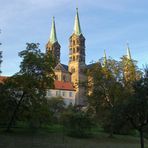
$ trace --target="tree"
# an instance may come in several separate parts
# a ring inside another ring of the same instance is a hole
[[[54,78],[54,74],[53,67],[54,62],[51,56],[52,55],[44,54],[42,53],[39,48],[39,44],[31,43],[27,43],[27,45],[26,50],[20,51],[19,56],[23,59],[20,65],[20,71],[11,77],[3,84],[8,86],[6,90],[7,92],[9,89],[9,97],[15,98],[13,99],[16,100],[16,106],[13,112],[10,120],[7,127],[7,131],[9,131],[12,125],[15,121],[19,111],[21,105],[24,104],[26,108],[30,108],[30,106],[35,107],[42,104],[42,103],[46,101],[46,90],[52,87],[53,87]],[[12,85],[7,85],[7,84],[11,84]],[[13,87],[8,87],[11,86]]]
[[[140,137],[141,148],[144,148],[144,138],[143,134],[144,130],[144,127],[148,125],[148,68],[146,68],[145,71],[145,73],[143,77],[135,82],[133,85],[134,92],[133,95],[128,98],[128,100],[125,104],[125,108],[124,112],[126,113],[126,117],[129,122],[130,120],[130,122],[133,127],[134,128],[139,131]]]
[[[115,106],[123,99],[123,93],[122,74],[122,70],[120,66],[120,62],[118,62],[112,59],[108,59],[105,65],[106,66],[100,66],[103,64],[99,63],[96,63],[88,72],[88,76],[90,77],[90,81],[88,83],[88,90],[89,90],[91,86],[91,92],[89,96],[89,110],[93,112],[96,116],[97,119],[102,123],[103,127],[109,131],[110,133],[110,135],[111,137],[114,131],[113,127],[114,127],[113,117],[112,114],[114,111]]]
[[[12,115],[12,111],[15,109],[17,102],[17,98],[16,100],[12,92],[12,88],[14,91],[14,86],[15,88],[14,84],[7,80],[10,78],[7,78],[7,79],[2,82],[4,83],[0,83],[0,109],[1,107],[0,116],[0,123],[2,126],[6,126]],[[11,94],[13,95],[10,95]]]
[[[65,109],[65,105],[64,101],[62,97],[53,97],[47,100],[49,101],[47,101],[48,107],[48,112],[50,113],[51,117],[51,119],[53,123],[56,122],[56,123],[60,121],[60,118],[62,113]]]
[[[92,134],[91,129],[94,125],[94,122],[92,116],[86,112],[78,109],[77,107],[69,106],[62,115],[63,124],[66,132],[69,136],[82,138],[86,137],[90,137]]]

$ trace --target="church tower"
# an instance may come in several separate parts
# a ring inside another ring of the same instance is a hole
[[[107,60],[106,51],[104,49],[104,56],[103,63],[103,67],[107,67]]]
[[[51,31],[49,40],[47,44],[46,45],[46,51],[48,54],[52,54],[56,61],[56,64],[60,62],[60,47],[61,47],[59,43],[58,42],[56,32],[55,21],[53,16],[52,22]]]
[[[131,55],[130,49],[128,43],[127,45],[127,52],[126,56],[124,60],[124,78],[126,82],[127,83],[128,83],[132,82],[136,80],[136,75],[135,66],[133,61]]]
[[[71,76],[71,80],[75,88],[76,92],[76,104],[79,105],[83,105],[84,103],[85,98],[84,89],[82,85],[82,81],[83,83],[86,79],[84,73],[84,69],[86,68],[85,59],[85,39],[82,33],[80,23],[78,11],[78,7],[76,10],[76,13],[74,25],[74,31],[69,40],[70,41],[69,50],[69,66],[68,64],[69,71],[72,75]]]

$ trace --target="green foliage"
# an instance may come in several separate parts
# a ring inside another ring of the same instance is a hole
[[[114,60],[110,59],[106,61],[108,62],[107,63],[105,67],[101,67],[101,63],[98,63],[88,71],[88,76],[91,78],[89,83],[91,83],[87,85],[93,87],[87,88],[91,90],[91,94],[89,96],[89,101],[88,99],[89,105],[89,112],[92,112],[93,115],[96,116],[98,122],[102,124],[104,128],[108,128],[105,130],[109,130],[112,134],[113,132],[113,122],[112,113],[115,107],[123,98],[123,92],[122,77],[121,79],[122,72],[120,67],[120,63]]]
[[[14,103],[13,108],[11,111],[7,111],[5,107],[1,107],[6,113],[10,112],[10,116],[7,131],[11,128],[12,124],[17,120],[30,120],[31,123],[35,123],[36,125],[31,124],[35,127],[38,127],[41,122],[46,121],[46,118],[49,117],[48,110],[46,95],[46,90],[50,88],[53,88],[54,77],[53,64],[54,62],[51,56],[46,54],[42,53],[39,48],[39,44],[31,43],[27,43],[27,45],[26,50],[20,51],[19,55],[22,59],[22,61],[20,65],[20,71],[11,77],[6,80],[1,86],[3,91],[2,91],[0,96],[3,98],[1,101],[0,104],[3,105],[3,104],[2,100],[4,100],[4,101],[7,105]],[[6,108],[8,109],[10,107],[9,106]]]
[[[125,100],[118,106],[118,110],[114,113],[120,114],[123,119],[123,121],[124,121],[128,122],[126,124],[127,126],[130,122],[130,124],[133,128],[139,131],[140,138],[141,144],[141,148],[144,148],[144,130],[148,125],[148,77],[147,72],[148,74],[148,69],[145,70],[145,75],[140,79],[136,81],[134,81],[132,86],[133,88],[133,93],[127,97],[129,98]],[[122,123],[122,120],[118,123]],[[116,114],[113,115],[117,116]]]
[[[53,87],[54,76],[53,67],[54,62],[52,56],[47,54],[42,53],[39,48],[39,44],[30,43],[32,44],[27,43],[27,45],[26,50],[21,51],[19,54],[20,57],[24,59],[22,61],[20,67],[21,68],[19,73],[17,73],[17,77],[19,75],[23,76],[22,80],[20,80],[24,82],[24,83],[23,83],[24,88],[29,88],[27,89],[34,88],[39,90],[37,91],[46,91],[47,88],[49,88]],[[27,80],[26,83],[23,80]],[[24,84],[25,83],[25,85]]]
[[[96,71],[96,69],[92,69],[91,74],[93,86],[92,89],[92,93],[90,96],[89,106],[89,110],[93,109],[94,112],[93,112],[96,116],[98,120],[102,125],[104,129],[110,133],[110,137],[114,133],[122,134],[126,134],[130,132],[132,128],[133,129],[137,129],[139,131],[141,139],[141,147],[143,148],[144,147],[144,143],[143,134],[144,127],[148,125],[148,76],[147,72],[148,70],[146,70],[145,74],[142,78],[141,76],[141,72],[138,73],[138,72],[135,66],[131,63],[127,63],[129,67],[132,64],[129,70],[130,71],[132,75],[133,74],[131,79],[125,79],[123,78],[125,75],[122,76],[122,71],[116,67],[118,65],[114,63],[116,62],[108,61],[107,66],[102,68],[103,67],[99,67]],[[126,69],[122,69],[124,74]],[[111,62],[111,67],[109,66],[109,62]],[[137,77],[137,74],[139,74],[140,77]]]
[[[36,100],[36,103],[35,101],[27,108],[28,109],[22,112],[22,116],[23,114],[25,118],[25,122],[26,121],[28,122],[30,127],[33,128],[38,128],[42,126],[43,125],[48,125],[51,121],[51,113],[49,111],[48,104],[46,99],[43,99],[43,100],[39,102],[39,100]],[[22,109],[24,108],[23,106]]]
[[[147,69],[144,76],[139,80],[134,83],[133,86],[134,92],[132,96],[128,98],[128,101],[127,101],[125,110],[128,118],[136,129],[142,128],[144,126],[148,125],[148,78],[147,73],[148,69]]]
[[[65,111],[63,114],[63,122],[66,132],[69,136],[82,138],[86,137],[90,137],[92,133],[91,131],[91,127],[92,128],[94,124],[91,116],[85,112],[78,110],[80,111],[76,111],[76,110],[71,108],[69,111]]]
[[[102,125],[105,131],[105,132],[109,132],[109,134],[112,130],[112,133],[117,134],[128,134],[132,133],[133,129],[132,125],[128,122],[127,121],[126,116],[124,110],[124,106],[121,102],[120,104],[114,106],[114,108],[113,108],[109,111],[108,109],[108,113],[106,110],[106,114],[104,116],[103,120]]]
[[[48,112],[49,112],[51,116],[50,120],[51,118],[51,123],[59,123],[61,119],[60,120],[62,112],[65,110],[65,105],[64,101],[62,97],[54,97],[47,100],[49,101],[47,101],[48,107]]]
[[[15,87],[13,83],[12,83],[7,79],[4,83],[0,83],[0,109],[1,107],[0,116],[0,125],[2,126],[6,126],[12,115],[12,112],[15,108],[18,101],[19,100],[15,99],[14,94],[15,96],[15,92],[12,92],[14,93],[10,95],[11,91],[11,89]]]

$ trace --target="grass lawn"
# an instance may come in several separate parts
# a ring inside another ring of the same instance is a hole
[[[7,133],[1,131],[0,134],[0,148],[140,148],[139,142],[139,138],[137,137],[127,136],[123,136],[115,135],[115,137],[113,138],[108,138],[108,134],[100,132],[95,135],[91,138],[87,139],[81,139],[73,138],[66,136],[61,132],[54,132],[49,129],[50,130],[41,130],[35,131],[15,129],[15,132]],[[148,140],[145,140],[146,148],[148,148]]]

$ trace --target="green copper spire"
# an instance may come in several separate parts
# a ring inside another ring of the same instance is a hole
[[[103,64],[105,68],[107,65],[107,60],[106,51],[104,49],[104,63]]]
[[[82,34],[81,29],[80,23],[79,19],[78,8],[76,8],[76,13],[74,27],[74,33],[77,35],[81,35]]]
[[[50,36],[50,41],[52,44],[56,42],[57,40],[56,32],[55,23],[54,16],[52,19],[52,24]]]
[[[128,42],[127,45],[127,57],[130,61],[131,59],[131,54]]]

